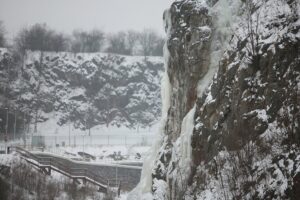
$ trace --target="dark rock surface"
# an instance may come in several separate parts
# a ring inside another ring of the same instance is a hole
[[[160,96],[160,81],[163,68],[163,59],[160,57],[134,57],[100,53],[88,54],[57,53],[45,52],[41,55],[40,52],[27,52],[23,64],[14,60],[11,53],[5,49],[1,49],[0,54],[0,80],[1,84],[0,93],[0,107],[9,106],[11,116],[14,108],[27,114],[27,122],[35,123],[35,120],[42,122],[54,117],[58,125],[62,125],[71,122],[75,128],[88,129],[97,125],[105,125],[124,126],[132,128],[152,126],[150,125],[158,120],[161,105]],[[0,115],[2,119],[5,120],[5,116]],[[12,126],[9,126],[9,130],[12,130]],[[10,72],[10,76],[5,75]]]
[[[230,33],[226,35],[218,23],[220,19],[213,19],[214,12],[221,18],[222,12],[226,12],[226,2],[232,10],[235,1],[209,1],[205,1],[175,1],[169,10],[171,17],[171,28],[167,42],[169,55],[167,72],[170,80],[170,106],[161,149],[157,158],[152,176],[154,181],[152,189],[155,199],[203,199],[207,198],[218,199],[295,199],[299,176],[300,156],[300,89],[300,44],[299,1],[265,1],[261,2],[249,1],[241,1],[237,8],[235,17],[232,22]],[[191,140],[192,158],[190,163],[191,171],[187,177],[181,172],[187,169],[180,169],[182,157],[178,158],[177,145],[181,142],[182,120],[195,104],[196,108],[194,119],[194,129]],[[217,72],[206,91],[197,97],[197,86],[206,76],[211,66],[212,61],[218,63]],[[213,54],[217,40],[229,41],[223,56],[219,58]],[[166,183],[168,187],[163,193],[156,184],[158,180]]]
[[[156,167],[156,171],[155,178],[166,180],[167,172],[161,169],[166,167],[170,164],[172,144],[179,136],[181,132],[181,122],[189,110],[193,107],[197,97],[197,88],[198,80],[205,75],[208,70],[209,62],[209,51],[211,42],[210,37],[211,31],[209,27],[211,24],[211,20],[206,7],[195,9],[195,2],[175,2],[171,7],[169,11],[171,16],[170,24],[166,24],[172,27],[171,29],[170,36],[167,41],[167,47],[170,53],[168,63],[168,74],[171,86],[170,91],[170,99],[171,99],[167,122],[165,128],[165,133],[167,136],[164,152],[160,154],[159,162]],[[200,55],[199,57],[199,52],[204,52]]]

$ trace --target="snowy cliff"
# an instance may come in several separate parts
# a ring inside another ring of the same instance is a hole
[[[85,130],[97,125],[114,126],[125,126],[130,128],[149,127],[159,119],[161,107],[160,94],[160,81],[163,70],[163,59],[160,57],[138,57],[99,53],[85,54],[76,54],[61,52],[57,53],[53,52],[27,52],[24,57],[23,62],[16,63],[10,53],[5,49],[0,49],[1,92],[1,109],[9,103],[11,116],[15,108],[19,111],[24,112],[31,124],[35,124],[35,121],[41,122],[54,121],[59,126],[70,123],[76,128]],[[2,116],[3,121],[6,116]],[[13,119],[12,115],[9,119]]]
[[[299,16],[300,10],[299,0],[290,0],[184,0],[175,2],[163,13],[167,32],[164,88],[167,88],[162,115],[167,117],[162,121],[161,138],[153,149],[151,158],[155,160],[144,168],[141,181],[137,188],[129,195],[128,199],[247,199],[295,199],[299,196],[300,170],[300,88],[300,20]]]

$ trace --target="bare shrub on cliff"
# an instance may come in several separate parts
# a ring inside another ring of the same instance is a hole
[[[260,3],[254,3],[253,0],[246,0],[245,3],[246,19],[247,27],[246,31],[247,35],[246,35],[248,43],[246,45],[247,54],[246,55],[246,60],[254,66],[257,66],[259,61],[259,55],[260,41],[259,43],[260,35],[259,31],[260,17],[260,13],[258,10],[261,5],[258,4]]]

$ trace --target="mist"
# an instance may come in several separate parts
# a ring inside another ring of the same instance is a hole
[[[108,1],[104,0],[50,0],[28,0],[24,1],[20,0],[0,0],[0,20],[3,21],[6,28],[7,34],[10,38],[18,32],[20,28],[32,25],[36,23],[45,23],[58,31],[70,33],[75,29],[79,29],[88,30],[96,28],[108,32],[114,32],[131,29],[140,31],[145,28],[151,28],[162,34],[164,33],[162,26],[162,13],[172,1],[168,0],[112,0]]]

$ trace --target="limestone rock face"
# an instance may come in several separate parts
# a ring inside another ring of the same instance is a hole
[[[49,121],[54,120],[58,126],[53,129],[65,126],[71,121],[75,128],[80,129],[88,129],[98,125],[117,126],[123,126],[131,128],[144,127],[150,126],[158,120],[161,106],[160,95],[160,81],[163,70],[163,57],[126,56],[102,53],[80,53],[76,55],[66,52],[61,52],[57,53],[51,52],[27,52],[23,66],[14,62],[12,53],[4,49],[0,49],[0,101],[0,106],[5,107],[6,102],[2,98],[7,98],[11,108],[16,106],[20,110],[29,114],[32,118],[36,116],[32,110],[38,111],[38,121],[47,123]],[[5,120],[5,112],[0,112],[0,119]],[[13,130],[13,123],[10,123],[9,129]],[[8,81],[7,70],[11,74]],[[7,91],[5,90],[7,82],[9,83]],[[13,116],[13,108],[9,113]]]
[[[170,7],[171,21],[171,31],[170,36],[167,41],[167,47],[169,51],[168,72],[167,70],[171,86],[171,106],[169,110],[166,131],[172,141],[177,139],[181,131],[180,127],[182,119],[193,106],[197,97],[197,82],[207,73],[210,60],[209,49],[210,51],[211,37],[211,18],[206,7],[196,7],[196,2],[190,1],[192,2],[176,2]]]
[[[173,3],[171,7],[168,11],[170,16],[170,20],[168,26],[172,26],[166,43],[169,54],[168,61],[167,72],[171,86],[170,91],[170,107],[168,112],[168,116],[165,128],[165,132],[166,136],[164,145],[160,155],[159,162],[157,162],[154,177],[158,179],[162,179],[166,181],[167,177],[167,168],[171,166],[172,148],[173,144],[180,135],[181,131],[181,123],[184,117],[194,105],[197,98],[197,85],[199,80],[207,73],[210,60],[209,52],[211,43],[211,17],[208,13],[208,9],[204,6],[196,6],[197,2],[191,1],[182,1]]]
[[[193,149],[194,163],[199,165],[201,161],[208,162],[220,148],[226,148],[229,150],[236,150],[242,147],[247,141],[256,139],[268,129],[270,123],[276,121],[280,123],[284,120],[288,120],[287,126],[294,126],[299,113],[299,93],[298,82],[296,79],[300,72],[299,51],[299,40],[294,42],[284,40],[274,44],[275,54],[267,43],[262,48],[256,64],[251,64],[246,68],[241,67],[242,63],[237,62],[233,65],[228,65],[234,62],[241,53],[240,51],[232,52],[228,57],[223,59],[214,82],[211,86],[211,91],[197,101],[197,106],[196,121],[200,125],[195,129],[193,137]],[[299,141],[299,136],[300,130],[298,126],[286,132]],[[287,107],[292,107],[291,118],[285,119],[285,112],[289,112]],[[205,101],[209,95],[209,101]],[[284,46],[283,50],[280,46]]]
[[[300,36],[299,2],[295,0],[285,1],[276,0],[272,1],[233,1],[229,0],[209,1],[190,1],[185,0],[174,2],[169,10],[170,18],[167,48],[169,53],[167,71],[170,82],[170,105],[161,149],[155,163],[152,188],[154,199],[281,199],[295,199],[298,193],[296,187],[299,186],[300,160]],[[194,124],[190,145],[191,153],[191,161],[184,156],[189,154],[189,148],[185,145],[190,143],[186,139],[186,116],[195,105]],[[207,81],[211,81],[207,88],[197,93],[197,87]],[[217,69],[214,77],[208,80],[209,75],[213,66]],[[159,185],[164,185],[164,191],[159,190]]]

